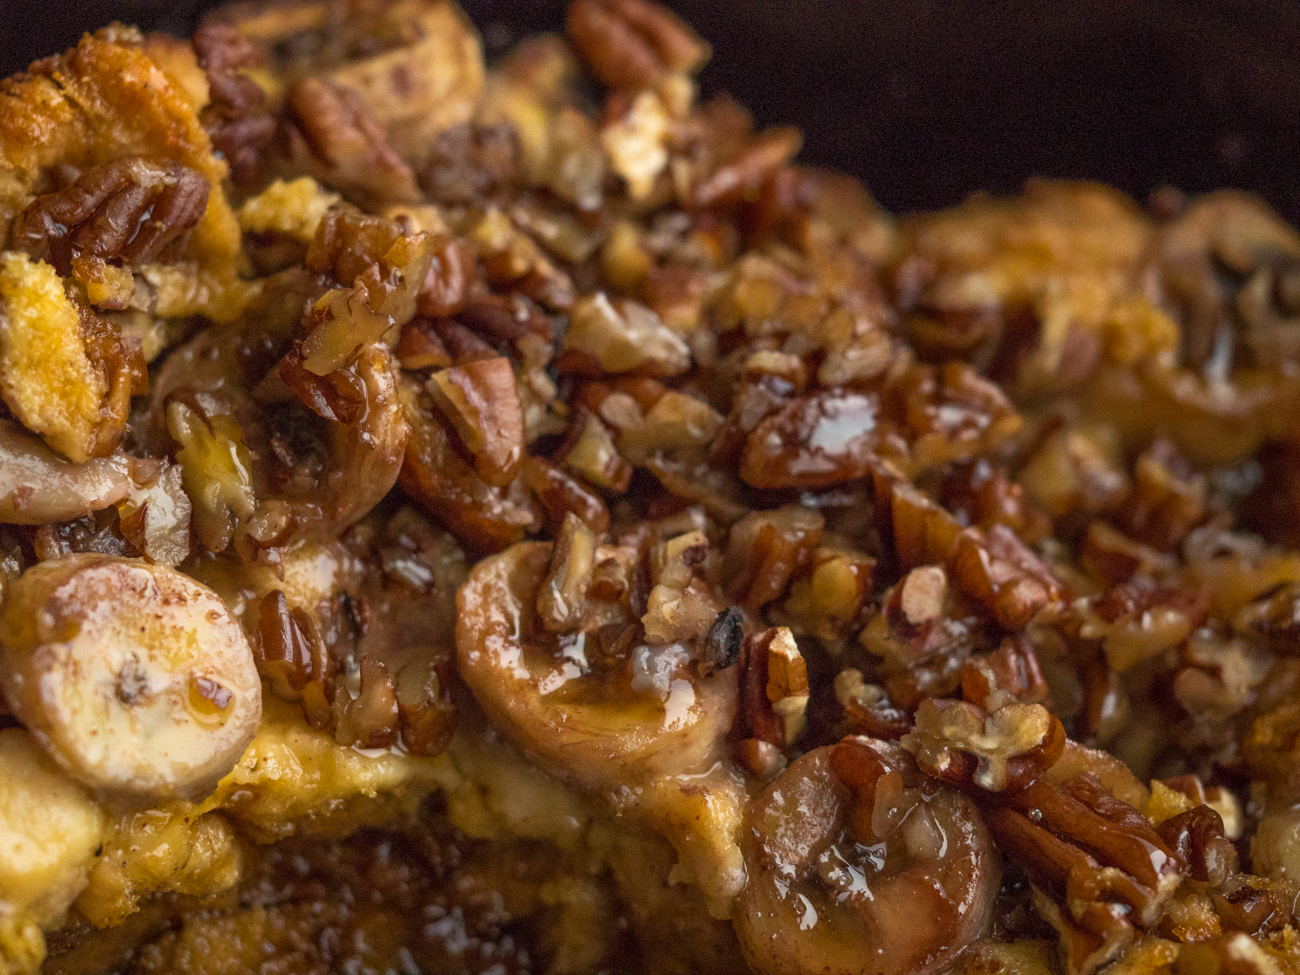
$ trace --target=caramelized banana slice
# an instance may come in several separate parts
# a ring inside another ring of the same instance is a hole
[[[892,743],[852,736],[835,745],[817,748],[792,763],[750,807],[744,845],[749,882],[736,903],[735,927],[748,962],[760,975],[927,975],[948,969],[956,955],[987,930],[1000,880],[997,852],[974,804],[956,790],[925,781],[908,755]]]
[[[243,631],[214,593],[172,568],[101,555],[77,555],[38,564],[13,583],[0,625],[4,669],[0,679],[11,709],[56,759],[76,777],[93,787],[148,797],[195,796],[209,791],[234,765],[255,734],[261,714],[261,685]]]
[[[725,917],[745,878],[737,840],[747,796],[726,755],[725,738],[736,714],[736,668],[703,674],[695,638],[657,645],[641,641],[628,604],[628,589],[614,580],[635,572],[636,550],[599,546],[592,557],[553,558],[552,544],[522,543],[477,564],[457,593],[457,648],[460,673],[495,726],[521,746],[543,768],[602,797],[618,813],[643,819],[670,840],[680,856],[675,878],[698,884],[714,917]],[[540,596],[554,586],[586,604],[578,632],[547,632]],[[605,599],[604,589],[621,590],[620,595]],[[621,631],[625,636],[605,645],[609,635]]]

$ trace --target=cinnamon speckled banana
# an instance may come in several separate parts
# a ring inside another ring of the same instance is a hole
[[[14,713],[68,772],[95,789],[150,797],[195,796],[210,790],[234,765],[256,732],[261,712],[261,687],[252,654],[241,628],[214,593],[173,568],[110,556],[90,554],[69,556],[37,564],[14,583],[0,619],[1,685]]]

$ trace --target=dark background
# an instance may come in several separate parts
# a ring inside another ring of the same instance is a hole
[[[887,0],[680,0],[673,5],[714,44],[714,58],[702,76],[706,90],[726,90],[750,106],[761,123],[797,123],[807,134],[803,158],[859,174],[884,206],[901,212],[950,205],[974,190],[1013,191],[1030,175],[1085,177],[1109,181],[1140,198],[1164,183],[1195,191],[1231,185],[1260,192],[1292,221],[1300,220],[1300,4],[1293,0]],[[0,0],[0,70],[15,71],[32,59],[74,43],[81,32],[116,18],[150,28],[186,33],[206,5],[202,0],[88,0],[72,3]],[[462,0],[493,53],[524,32],[558,26],[564,5],[556,0]]]

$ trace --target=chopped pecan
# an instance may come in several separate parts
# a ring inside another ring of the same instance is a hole
[[[1199,777],[1188,775],[1164,780],[1162,786],[1177,793],[1185,798],[1191,808],[1205,804],[1220,816],[1223,834],[1230,840],[1236,840],[1242,836],[1244,827],[1244,813],[1238,800],[1234,794],[1223,786],[1205,786]]]
[[[303,368],[317,376],[324,376],[342,367],[365,347],[398,330],[414,316],[417,294],[433,258],[433,242],[426,234],[397,236],[377,260],[370,264],[348,284],[327,292],[309,310],[304,323],[307,333],[299,347]],[[335,274],[345,274],[361,263],[343,261]],[[318,240],[327,232],[328,223],[323,221]]]
[[[413,371],[432,368],[445,368],[453,364],[452,357],[436,330],[435,323],[426,318],[416,317],[404,326],[399,339],[394,348],[394,354],[404,369]]]
[[[605,532],[609,525],[609,510],[601,498],[559,467],[541,458],[526,456],[522,462],[520,470],[524,482],[545,513],[548,530],[554,533],[560,529],[568,514],[573,513],[598,534]]]
[[[1156,655],[1180,644],[1205,618],[1205,600],[1200,594],[1187,588],[1175,589],[1157,587],[1139,579],[1114,586],[1099,596],[1081,600],[1070,612],[1078,620],[1078,633],[1083,639],[1100,641],[1110,667],[1117,672],[1127,670],[1140,661]]]
[[[749,612],[755,613],[768,603],[781,597],[789,586],[790,580],[809,564],[821,539],[825,521],[818,512],[799,506],[789,506],[774,511],[751,512],[732,527],[722,573],[728,595]]]
[[[831,748],[829,763],[830,770],[851,795],[847,819],[850,832],[859,843],[872,845],[887,839],[898,827],[919,798],[912,789],[909,796],[901,773],[882,759],[879,753],[863,740],[848,736]]]
[[[283,700],[301,703],[305,717],[312,726],[318,728],[327,726],[331,718],[330,706],[335,696],[333,665],[314,620],[300,609],[290,609],[283,591],[275,589],[262,598],[259,608],[257,635],[252,642],[258,670],[275,694]]]
[[[362,748],[385,748],[397,743],[401,724],[400,711],[394,683],[386,665],[374,656],[365,655],[360,659],[360,681],[357,696],[353,697],[345,688],[339,687],[333,702],[334,736],[337,743]]]
[[[569,632],[578,628],[586,608],[588,586],[591,582],[595,559],[597,539],[593,531],[571,512],[566,516],[553,548],[550,563],[537,597],[537,612],[544,626],[552,632]]]
[[[973,528],[962,531],[956,538],[948,561],[955,584],[969,596],[981,603],[990,615],[1007,630],[1019,630],[1042,608],[1062,605],[1066,594],[1063,586],[1029,548],[1006,525],[993,525],[987,532]]]
[[[1261,638],[1273,652],[1288,656],[1300,656],[1300,583],[1292,582],[1281,584],[1238,610],[1232,619],[1233,628],[1240,633]]]
[[[634,470],[620,454],[607,427],[583,406],[574,410],[567,443],[557,452],[556,459],[597,488],[617,493],[626,492]]]
[[[785,165],[797,155],[802,145],[802,136],[796,128],[780,127],[761,132],[736,158],[717,168],[695,189],[693,203],[701,208],[734,202],[757,194],[765,179]]]
[[[1235,874],[1225,884],[1222,889],[1211,894],[1215,910],[1225,931],[1255,935],[1266,934],[1277,930],[1292,921],[1296,894],[1295,882],[1240,874]]]
[[[257,67],[260,60],[257,48],[231,25],[213,21],[201,25],[194,33],[192,41],[198,64],[206,73],[211,101],[201,114],[201,120],[211,139],[214,149],[224,157],[230,166],[232,178],[237,185],[250,184],[257,174],[260,153],[275,134],[275,120],[268,112],[264,92],[253,80],[238,69]]]
[[[670,74],[688,74],[699,68],[709,57],[709,47],[677,16],[661,5],[643,0],[577,0],[569,5],[566,22],[567,36],[600,80],[610,88],[634,90],[651,87]]]
[[[174,398],[166,407],[166,421],[168,432],[177,445],[176,459],[181,468],[183,485],[193,504],[194,527],[203,545],[211,552],[221,552],[228,546],[237,524],[252,517],[258,503],[253,488],[251,459],[238,423],[230,414],[230,405],[211,395]]]
[[[296,167],[345,193],[356,194],[362,201],[383,202],[417,202],[420,197],[413,171],[391,146],[387,136],[367,105],[352,89],[323,78],[307,77],[295,83],[286,95],[287,115],[299,150],[294,152]]]
[[[950,617],[947,611],[949,591],[947,575],[939,566],[924,566],[914,569],[886,593],[879,612],[868,623],[859,636],[860,643],[892,671],[904,670],[914,663],[967,638],[967,627]]]
[[[708,558],[708,541],[703,531],[696,528],[668,538],[654,545],[648,554],[651,588],[648,594],[646,612],[642,615],[647,641],[659,644],[691,641],[714,625],[718,611],[706,584],[697,570]]]
[[[376,263],[383,261],[393,247],[408,231],[401,222],[367,214],[345,202],[328,208],[321,218],[312,237],[303,263],[310,270],[329,274],[342,287],[351,287]]]
[[[514,126],[507,124],[485,125],[463,123],[446,128],[433,141],[430,160],[421,173],[422,185],[433,199],[448,203],[467,203],[488,198],[501,189],[510,187],[518,176],[520,148]]]
[[[469,232],[469,239],[477,246],[479,257],[489,283],[495,287],[523,293],[558,312],[572,309],[576,297],[572,280],[545,256],[531,237],[516,226],[511,216],[494,207],[490,207]]]
[[[1121,523],[1133,538],[1164,551],[1173,550],[1206,516],[1206,484],[1204,476],[1196,475],[1171,442],[1160,439],[1138,459],[1134,469],[1134,488],[1120,514]]]
[[[1067,738],[1060,721],[1040,704],[1008,704],[991,713],[965,702],[932,698],[922,701],[915,714],[915,730],[901,740],[904,747],[916,757],[919,767],[929,775],[959,786],[997,793],[1022,789],[1042,776],[1061,755]]]
[[[1078,517],[1080,513],[1092,514],[1114,507],[1124,496],[1128,487],[1119,447],[1105,429],[1068,427],[1047,436],[1019,472],[1018,479],[1031,499],[1053,518]]]
[[[905,379],[903,397],[907,424],[912,436],[911,452],[915,467],[920,470],[950,462],[968,460],[979,454],[990,453],[1020,428],[1023,420],[1001,390],[964,363],[952,361],[937,369],[925,366],[916,367]]]
[[[116,505],[119,515],[118,529],[124,538],[151,562],[175,565],[187,559],[190,553],[190,529],[192,505],[183,488],[181,468],[171,463],[152,482],[142,485]]]
[[[470,245],[458,238],[444,237],[435,239],[435,251],[433,261],[417,298],[417,309],[421,315],[441,316],[452,315],[462,310],[467,299],[470,286],[473,282],[474,262]]]
[[[1106,522],[1094,520],[1087,527],[1080,547],[1079,564],[1089,574],[1108,583],[1122,583],[1138,575],[1152,577],[1175,567],[1175,561],[1171,556],[1131,539]]]
[[[479,550],[499,551],[523,539],[524,533],[535,526],[536,519],[524,489],[517,478],[509,487],[495,487],[485,482],[455,450],[451,435],[433,415],[434,408],[426,392],[405,380],[401,386],[403,406],[411,429],[400,477],[402,486],[417,499],[463,543]]]
[[[834,686],[837,699],[844,709],[848,724],[856,732],[884,740],[899,740],[912,729],[911,717],[904,711],[892,705],[886,692],[877,685],[866,683],[861,672],[855,669],[846,669],[836,675]]]
[[[64,275],[69,274],[74,257],[87,255],[139,266],[180,254],[185,245],[188,231],[201,219],[207,206],[210,185],[202,173],[162,157],[137,155],[121,157],[87,170],[71,186],[37,198],[13,224],[9,245],[38,259],[47,259]]]
[[[510,361],[502,356],[468,363],[435,373],[425,385],[433,400],[473,456],[475,469],[488,484],[502,486],[509,484],[515,477],[524,454],[524,426],[519,394]]]
[[[678,375],[691,367],[690,348],[647,307],[631,301],[612,302],[602,293],[577,300],[572,309],[569,326],[563,338],[564,353],[557,362],[557,367],[567,371],[599,374],[603,372],[621,373],[634,371],[662,377]]]
[[[942,505],[964,524],[987,529],[994,524],[1004,524],[1027,542],[1032,543],[1050,534],[1050,520],[1025,498],[1022,486],[1009,478],[1005,470],[982,458],[971,463],[956,466],[943,483],[939,498]]]
[[[872,474],[876,520],[882,541],[895,562],[898,571],[904,573],[918,566],[945,562],[961,529],[960,524],[945,510],[900,476],[877,468]]]
[[[780,610],[799,630],[826,640],[841,639],[855,626],[871,593],[875,561],[861,553],[819,547],[812,559],[807,576],[793,580],[790,589],[790,595]]]
[[[806,664],[789,629],[785,627],[776,627],[754,634],[745,641],[738,708],[734,733],[739,740],[751,738],[762,740],[782,749],[791,746],[802,731],[809,692]]]
[[[875,395],[852,392],[828,391],[792,402],[766,418],[748,435],[740,468],[740,476],[752,486],[760,488],[823,487],[862,477],[871,471],[877,462],[876,453],[879,402]]]
[[[1008,703],[1017,702],[1027,704],[1041,703],[1047,698],[1048,688],[1033,645],[1022,636],[1006,638],[995,652],[983,658],[973,658],[964,665],[962,673],[962,698],[990,712]]]

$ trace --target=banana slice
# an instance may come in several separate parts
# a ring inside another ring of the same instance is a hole
[[[57,761],[83,782],[96,788],[149,797],[193,797],[209,791],[233,767],[256,732],[261,714],[261,687],[253,657],[242,630],[215,593],[168,566],[94,554],[70,556],[37,564],[14,582],[0,621],[1,686],[12,710]]]

